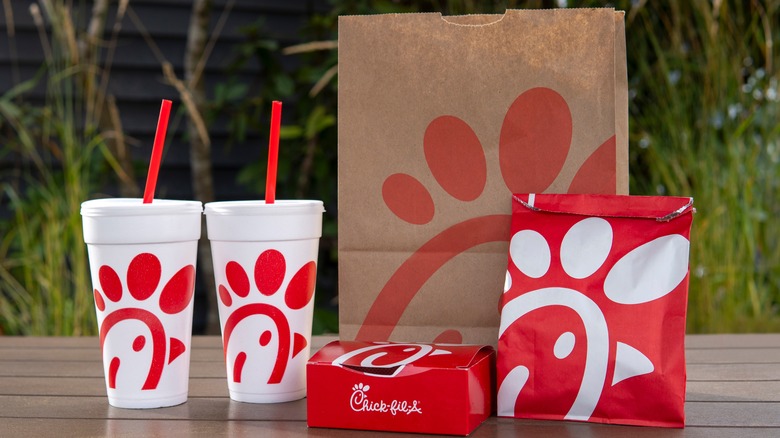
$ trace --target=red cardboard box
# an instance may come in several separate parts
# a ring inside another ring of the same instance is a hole
[[[352,341],[335,341],[325,346],[311,358],[307,365],[307,418],[309,427],[319,427],[462,435],[468,435],[492,413],[494,405],[493,396],[495,353],[491,346],[430,344],[380,343]]]

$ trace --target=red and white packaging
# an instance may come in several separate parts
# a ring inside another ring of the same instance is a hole
[[[307,419],[309,427],[317,427],[460,435],[468,435],[492,413],[495,354],[491,346],[403,343],[375,343],[355,341],[334,341],[324,347],[311,358],[307,365]]]
[[[305,367],[309,356],[316,281],[318,248],[322,227],[323,202],[316,200],[276,200],[273,204],[262,201],[228,201],[207,203],[204,207],[218,293],[218,303],[229,394],[232,400],[250,403],[278,403],[301,399],[306,395]]]
[[[141,198],[107,198],[85,201],[81,206],[84,240],[87,245],[108,400],[112,407],[143,409],[174,406],[187,402],[188,390],[197,246],[201,231],[202,204],[198,201],[155,199],[153,203],[144,204]]]
[[[684,346],[689,271],[688,264],[693,198],[596,195],[530,195],[514,195],[508,267],[501,307],[497,363],[497,407],[499,416],[669,427],[683,427],[686,376]]]

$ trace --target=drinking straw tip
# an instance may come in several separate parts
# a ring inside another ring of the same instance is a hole
[[[164,145],[172,102],[172,100],[162,99],[161,107],[154,139],[153,147],[147,177],[143,200],[143,203],[151,203],[153,199],[160,166],[162,157],[162,153]]]
[[[281,118],[281,113],[282,101],[272,101],[272,107],[271,124],[270,131],[266,185],[265,200],[266,204],[273,204],[275,201],[275,192],[277,175],[278,159],[279,137]]]

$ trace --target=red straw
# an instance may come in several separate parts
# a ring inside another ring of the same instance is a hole
[[[266,185],[265,200],[266,204],[273,204],[275,201],[275,195],[278,159],[279,135],[281,120],[281,111],[282,103],[279,101],[272,101],[272,108],[271,123],[269,144],[268,161]]]
[[[162,102],[152,152],[143,199],[143,203],[151,203],[153,199],[157,181],[167,129],[172,102],[164,99]]]

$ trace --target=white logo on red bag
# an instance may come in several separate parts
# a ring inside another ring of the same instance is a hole
[[[350,398],[350,406],[353,411],[358,412],[368,412],[389,413],[394,416],[398,414],[404,414],[408,415],[414,413],[423,414],[418,400],[406,401],[393,400],[389,402],[382,400],[377,401],[371,400],[367,394],[371,386],[358,383],[352,387],[353,392]]]
[[[565,419],[589,420],[604,391],[627,379],[651,373],[657,368],[651,359],[636,347],[615,340],[625,328],[607,323],[626,306],[641,305],[659,300],[674,291],[687,276],[689,240],[680,234],[664,235],[632,247],[615,249],[626,244],[621,238],[613,239],[613,227],[603,218],[591,217],[575,223],[562,238],[558,255],[551,250],[553,238],[531,229],[520,230],[513,235],[510,242],[509,258],[526,285],[534,281],[561,281],[561,285],[526,291],[513,288],[512,272],[507,271],[504,293],[507,299],[503,307],[499,335],[500,339],[509,327],[536,310],[554,307],[577,316],[584,331],[584,340],[580,340],[580,353],[585,350],[580,385]],[[516,404],[531,375],[526,365],[516,365],[509,369],[498,389],[498,412],[500,416],[514,416]],[[555,341],[552,352],[556,359],[565,359],[571,355],[578,341],[576,334],[565,330]],[[585,287],[586,284],[602,285],[603,296],[589,296],[573,287]],[[606,385],[610,357],[615,357],[611,383]],[[654,333],[647,333],[648,340]]]

